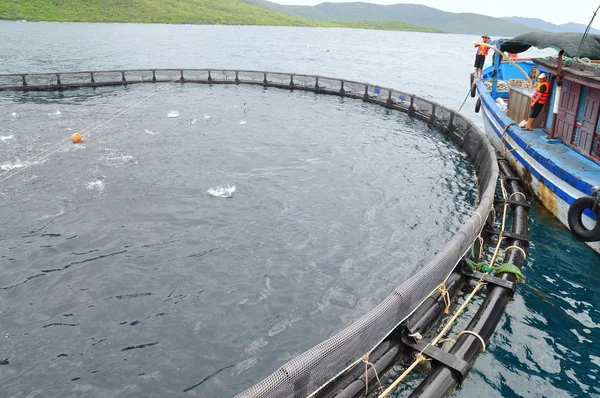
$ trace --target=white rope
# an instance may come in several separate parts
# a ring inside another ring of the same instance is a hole
[[[91,132],[126,112],[155,95],[162,90],[175,81],[175,78],[159,87],[152,92],[135,100],[124,108],[115,112],[83,129],[80,134],[84,137]],[[10,170],[0,174],[1,177],[7,174],[9,175],[0,180],[1,183],[27,169],[37,161],[42,161],[65,146],[69,145],[71,139],[70,138],[64,139],[26,160],[24,163],[28,163],[25,166],[11,173]],[[44,156],[40,156],[47,152]],[[66,144],[65,141],[69,141]]]

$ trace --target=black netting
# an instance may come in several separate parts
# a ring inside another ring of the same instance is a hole
[[[317,81],[317,77],[315,76],[299,75],[294,75],[293,78],[294,85],[297,86],[310,89],[314,89],[316,85]]]
[[[209,74],[209,70],[202,70],[195,69],[191,70],[184,70],[184,79],[193,81],[196,80],[204,81],[208,81]]]
[[[421,98],[415,97],[413,103],[413,108],[415,113],[419,114],[428,118],[431,114],[433,110],[433,104],[430,102]]]
[[[291,80],[291,76],[290,74],[280,73],[269,72],[268,74],[267,72],[267,79],[268,83],[270,83],[280,85],[289,85],[289,84]]]
[[[21,75],[0,75],[0,87],[4,88],[17,87],[23,86],[23,79]]]
[[[224,70],[211,70],[210,73],[212,80],[219,81],[224,81],[235,82],[236,75],[236,71]]]
[[[600,59],[600,35],[593,34],[589,34],[584,37],[584,33],[566,32],[530,32],[532,33],[523,34],[511,39],[500,40],[500,49],[507,52],[518,53],[525,51],[532,46],[542,49],[547,48],[553,48],[557,50],[563,50],[567,56],[594,59]]]
[[[255,71],[239,71],[238,75],[238,79],[242,82],[257,83],[262,83],[264,79],[264,74],[263,72]]]
[[[350,82],[346,81],[345,83],[344,81],[344,89],[346,93],[354,93],[356,94],[363,95],[365,92],[367,85],[362,83]]]
[[[59,75],[62,84],[74,84],[79,85],[91,82],[91,73],[82,73],[76,72],[78,73],[62,73]]]
[[[58,76],[55,74],[32,74],[26,76],[27,86],[49,86],[58,84]]]
[[[319,87],[322,89],[329,91],[339,92],[341,89],[342,85],[342,81],[337,79],[333,79],[324,77],[319,77]]]

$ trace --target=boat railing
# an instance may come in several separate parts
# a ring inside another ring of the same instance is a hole
[[[358,99],[405,112],[448,135],[470,158],[477,176],[478,202],[475,211],[444,247],[436,253],[430,261],[420,267],[420,271],[401,284],[377,306],[350,325],[333,336],[289,361],[264,380],[238,395],[238,397],[280,397],[284,396],[305,397],[320,389],[331,380],[359,362],[364,355],[370,353],[397,327],[409,317],[424,300],[439,289],[470,249],[482,231],[493,205],[498,173],[498,167],[494,150],[484,134],[475,124],[458,113],[434,101],[398,90],[372,84],[315,75],[246,70],[204,69],[131,69],[71,72],[0,74],[0,90],[27,91],[56,90],[149,83],[245,84],[294,90],[303,90]]]

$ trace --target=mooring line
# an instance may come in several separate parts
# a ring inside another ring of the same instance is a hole
[[[124,108],[121,109],[114,112],[102,119],[81,130],[81,136],[83,137],[98,128],[128,111],[134,107],[147,100],[178,79],[174,79],[159,87],[152,92],[141,97],[133,101]],[[11,169],[3,173],[0,173],[0,177],[9,174],[0,180],[1,183],[27,169],[36,162],[44,160],[51,155],[70,143],[71,139],[67,138],[62,140],[57,143],[24,161],[27,164],[23,167],[11,173]],[[43,156],[40,156],[45,153],[47,153]]]

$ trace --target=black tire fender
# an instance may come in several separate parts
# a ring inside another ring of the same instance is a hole
[[[470,86],[472,86],[474,82],[474,73],[471,73],[470,76]]]
[[[592,210],[596,201],[596,197],[587,196],[575,200],[568,210],[567,217],[569,228],[576,239],[585,242],[591,242],[600,241],[600,205],[596,206],[594,213],[596,217],[596,225],[591,229],[586,228],[583,224],[582,220],[583,212],[587,209]]]
[[[476,83],[473,83],[471,86],[470,96],[473,98],[476,96]]]
[[[475,105],[475,113],[479,113],[481,106],[481,98],[478,98]]]

